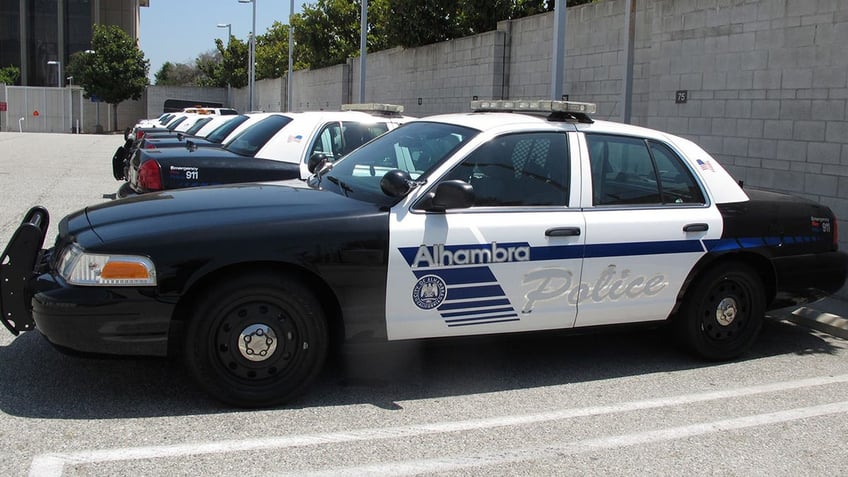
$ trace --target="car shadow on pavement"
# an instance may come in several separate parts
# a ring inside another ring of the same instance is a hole
[[[661,329],[625,328],[590,334],[552,332],[395,343],[346,348],[332,356],[324,372],[309,391],[285,407],[303,408],[367,403],[385,409],[400,409],[399,401],[444,397],[531,388],[610,379],[649,373],[661,373],[721,365],[693,358],[670,344],[668,335]],[[54,419],[109,419],[222,413],[234,410],[213,400],[196,387],[178,359],[100,358],[70,356],[60,353],[35,331],[16,337],[10,344],[0,347],[0,411],[13,416]],[[781,321],[767,320],[759,340],[740,360],[749,360],[788,354],[833,354],[837,349],[815,332]]]

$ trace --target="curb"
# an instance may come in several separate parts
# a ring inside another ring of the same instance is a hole
[[[841,309],[848,307],[848,303],[838,300],[831,300],[812,304],[820,306],[802,306],[793,310],[789,309],[779,313],[775,313],[776,317],[787,320],[796,324],[820,331],[848,340],[848,320],[843,316],[848,316],[848,313],[843,313],[837,314],[822,310],[827,309],[834,311],[841,311]]]

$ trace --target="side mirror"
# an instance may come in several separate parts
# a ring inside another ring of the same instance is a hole
[[[328,161],[327,156],[323,153],[317,152],[312,154],[308,160],[307,165],[308,171],[313,174],[322,169]]]
[[[387,195],[391,197],[397,198],[405,196],[412,188],[412,183],[410,175],[404,171],[395,169],[388,172],[382,177],[380,182],[381,190]]]
[[[418,208],[433,212],[443,212],[448,209],[468,208],[474,205],[475,197],[472,185],[460,180],[450,180],[439,183],[433,192],[428,193],[421,202],[419,202]]]
[[[190,140],[189,140],[187,141],[186,142],[186,146],[187,150],[191,152],[195,152],[198,148],[197,144]]]

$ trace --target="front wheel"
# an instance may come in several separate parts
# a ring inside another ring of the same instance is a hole
[[[271,273],[257,273],[233,278],[204,291],[204,297],[195,308],[187,329],[185,356],[189,370],[201,386],[214,397],[225,403],[241,407],[264,407],[282,404],[299,394],[317,377],[325,362],[328,346],[328,334],[325,316],[319,302],[309,290],[288,277]]]
[[[686,294],[682,305],[674,322],[675,331],[679,340],[696,354],[704,358],[714,360],[726,360],[734,358],[746,351],[754,342],[762,327],[765,310],[765,293],[762,281],[756,272],[749,266],[741,263],[728,263],[708,270],[692,284]]]

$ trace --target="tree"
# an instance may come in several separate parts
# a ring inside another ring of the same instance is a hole
[[[183,63],[177,63],[165,62],[154,76],[155,84],[159,86],[196,86],[200,84],[204,75],[198,67]],[[201,57],[205,54],[201,54],[196,61],[199,62]]]
[[[72,75],[84,87],[86,99],[94,96],[111,105],[113,112],[111,130],[117,129],[117,105],[126,100],[136,100],[140,98],[148,82],[149,63],[135,41],[119,27],[114,25],[94,25],[92,40],[92,52],[78,52],[71,56],[67,69],[68,74]]]
[[[256,53],[256,80],[282,77],[288,69],[288,48],[289,26],[275,21],[269,29],[264,34],[257,36]]]
[[[248,81],[248,61],[249,51],[248,44],[232,36],[225,47],[222,39],[215,39],[216,49],[198,57],[195,64],[202,74],[199,79],[199,86],[225,87],[229,85],[235,88],[241,88],[247,86]]]
[[[449,40],[461,36],[458,13],[459,7],[455,0],[392,0],[389,7],[387,29],[389,43],[408,48]]]
[[[14,66],[7,66],[9,67],[0,68],[0,83],[4,83],[8,85],[12,85],[15,84],[20,76],[20,71],[18,67]]]
[[[307,4],[303,6],[302,12],[293,16],[292,23],[294,27],[296,44],[295,56],[301,68],[319,68],[344,63],[349,58],[357,56],[360,48],[361,0],[319,0],[316,4]],[[386,15],[389,11],[388,5],[396,0],[369,0],[367,44],[367,51],[377,51],[391,47],[385,29]]]

